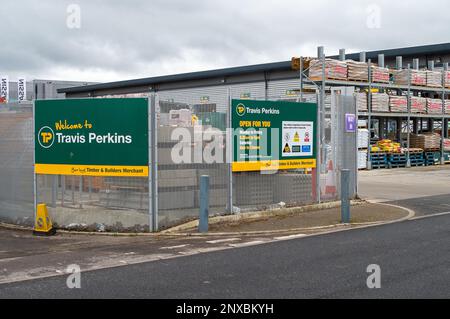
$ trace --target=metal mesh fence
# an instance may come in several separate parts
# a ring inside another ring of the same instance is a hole
[[[199,213],[199,182],[202,175],[210,175],[210,214],[223,214],[226,210],[227,200],[228,166],[225,159],[226,153],[226,136],[228,100],[227,90],[222,88],[213,94],[204,95],[201,90],[192,90],[158,93],[156,101],[159,113],[157,119],[158,192],[158,222],[161,229],[181,222],[197,218]]]
[[[335,200],[338,196],[337,177],[337,145],[343,141],[332,124],[339,116],[333,113],[333,104],[330,97],[326,100],[325,133],[321,162],[320,183],[317,188],[314,169],[295,169],[270,172],[240,172],[230,173],[230,164],[226,157],[230,152],[227,131],[230,127],[230,100],[241,99],[301,102],[297,80],[273,81],[267,89],[264,83],[257,83],[157,92],[155,102],[157,117],[157,204],[159,230],[199,217],[199,182],[202,175],[210,176],[210,214],[215,215],[298,206],[317,202],[316,190],[320,189],[322,200]],[[52,219],[59,227],[97,231],[149,231],[149,178],[37,175],[37,200],[47,204]],[[2,182],[0,186],[0,217],[14,223],[33,223],[33,140],[31,107],[24,111],[11,111],[0,113],[0,175]],[[317,103],[317,91],[302,94],[302,101]],[[152,95],[148,93],[111,96],[108,97],[140,97]],[[334,167],[330,168],[330,160]]]
[[[38,202],[46,203],[53,221],[58,227],[81,230],[98,231],[122,231],[137,232],[148,231],[149,220],[148,209],[148,179],[135,177],[105,177],[50,175],[37,175]]]
[[[33,127],[32,108],[28,106],[15,107],[11,108],[6,105],[0,105],[0,221],[29,226],[34,224],[33,218],[34,216],[33,209]]]
[[[158,123],[158,199],[159,225],[163,228],[182,221],[197,218],[199,210],[199,181],[201,175],[210,175],[210,211],[212,215],[230,212],[227,208],[230,194],[229,187],[229,165],[226,161],[229,144],[226,137],[226,130],[230,128],[229,121],[230,99],[243,99],[299,101],[298,96],[287,95],[275,96],[259,96],[261,89],[254,86],[241,86],[228,89],[219,86],[216,90],[209,89],[205,95],[205,90],[168,91],[158,93],[159,118]],[[297,169],[272,172],[237,172],[232,174],[233,185],[232,189],[233,213],[269,209],[313,203],[313,179],[312,170]],[[305,99],[309,98],[311,102],[315,100],[315,95],[308,95]],[[208,157],[212,148],[219,153]],[[191,123],[194,117],[196,123]]]

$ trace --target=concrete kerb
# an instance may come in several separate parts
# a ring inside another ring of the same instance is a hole
[[[280,230],[266,231],[233,232],[211,233],[169,233],[173,236],[190,236],[197,237],[220,236],[241,236],[264,235],[276,235],[288,233],[295,233],[309,231],[319,231],[315,234],[309,234],[305,236],[305,237],[323,234],[326,233],[325,230],[332,230],[329,232],[336,232],[354,229],[360,229],[396,223],[401,222],[412,219],[415,215],[414,211],[408,208],[396,205],[390,204],[378,203],[381,205],[389,206],[398,208],[403,210],[407,212],[407,216],[401,218],[396,220],[388,221],[381,221],[362,223],[337,224],[331,225],[314,227],[304,228],[284,229]],[[363,203],[364,202],[360,202],[359,205]],[[352,204],[353,207],[356,204]],[[325,232],[319,232],[323,230]]]
[[[88,232],[64,230],[58,230],[59,233],[81,235],[119,236],[132,237],[137,236],[160,237],[199,237],[222,236],[239,236],[280,234],[305,231],[318,231],[343,227],[347,227],[336,231],[351,229],[363,228],[400,222],[408,220],[415,216],[415,212],[408,208],[397,205],[382,203],[377,204],[399,208],[408,212],[408,216],[392,221],[386,221],[362,223],[339,224],[314,227],[263,231],[208,233],[187,233],[183,231],[192,229],[198,226],[198,220],[190,222],[156,233],[118,233],[96,232]],[[225,216],[212,217],[209,222],[213,224],[231,222],[256,220],[268,217],[279,217],[319,210],[329,209],[333,208],[340,207],[340,202],[338,201],[293,208],[283,208],[276,210]],[[11,230],[28,231],[32,231],[32,228],[2,223],[0,223],[0,227]],[[350,202],[352,206],[362,205],[370,201],[359,200],[355,200]]]
[[[274,217],[282,217],[320,210],[330,209],[340,207],[340,201],[332,201],[334,202],[329,202],[304,206],[288,208],[281,208],[270,210],[229,215],[212,217],[208,220],[210,225],[233,223],[234,222],[251,221]],[[163,234],[170,234],[182,232],[188,230],[192,230],[198,227],[198,220],[194,220],[181,225],[176,226],[161,232]],[[351,200],[351,206],[363,205],[368,202],[361,200]]]

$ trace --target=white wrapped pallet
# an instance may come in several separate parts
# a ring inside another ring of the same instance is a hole
[[[427,98],[427,113],[430,114],[442,114],[442,100],[438,99],[435,99]]]
[[[413,96],[411,98],[411,113],[426,113],[426,106],[427,102],[426,98]]]
[[[367,95],[365,92],[361,92],[359,93],[355,93],[356,101],[356,106],[359,112],[360,111],[364,111],[362,112],[368,111],[367,100]]]
[[[426,71],[410,69],[411,75],[411,85],[416,86],[426,86],[427,80]],[[394,83],[398,85],[408,85],[408,70],[406,69],[401,69],[403,70],[398,70],[394,71]]]
[[[429,87],[442,87],[442,73],[437,71],[426,71],[426,77],[427,81],[426,85]]]
[[[361,81],[367,82],[368,80],[368,63],[364,62],[358,62],[351,60],[347,60],[348,74],[348,80]]]
[[[332,59],[325,59],[325,78],[328,79],[343,80],[347,80],[347,76],[348,70],[346,62],[341,61]],[[309,77],[313,80],[318,80],[322,79],[322,62],[318,59],[313,59],[310,64]]]
[[[374,112],[389,112],[389,95],[385,93],[376,93],[372,94],[372,99],[371,110]]]
[[[383,68],[376,66],[373,65],[371,68],[372,82],[379,83],[389,83],[390,81],[390,73],[388,68]]]
[[[358,146],[357,146],[359,149],[364,148],[368,148],[369,140],[369,133],[368,129],[358,129],[358,133],[357,138],[358,142]]]
[[[358,153],[358,169],[366,169],[367,167],[367,150],[359,150]]]
[[[391,95],[389,98],[389,107],[391,112],[407,112],[407,97],[405,96],[399,96]]]

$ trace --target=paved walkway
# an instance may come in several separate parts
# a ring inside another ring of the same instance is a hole
[[[392,169],[365,171],[361,171],[358,176],[359,194],[363,199],[374,199],[387,202],[391,201],[395,201],[432,196],[450,194],[450,165],[438,166]]]

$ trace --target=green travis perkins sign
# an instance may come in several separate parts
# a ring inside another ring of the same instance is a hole
[[[148,176],[148,98],[133,98],[131,99],[77,99],[55,100],[39,100],[35,102],[35,173],[40,174],[81,175],[102,176]]]
[[[316,160],[317,105],[312,103],[300,103],[280,101],[266,101],[244,100],[232,100],[232,127],[234,132],[233,137],[233,162],[232,167],[234,172],[269,170],[282,170],[302,168],[316,168]]]

